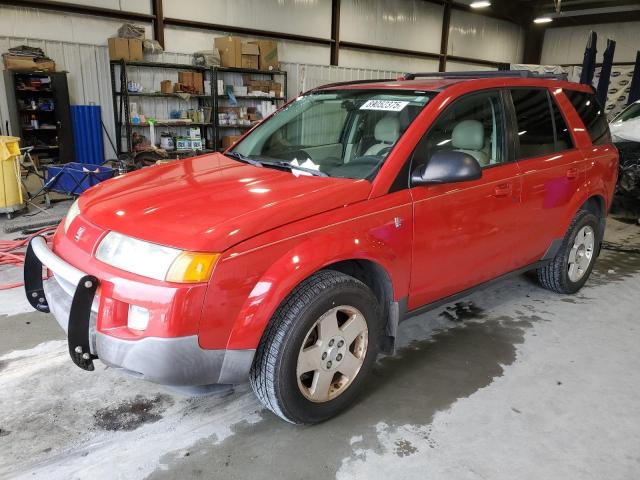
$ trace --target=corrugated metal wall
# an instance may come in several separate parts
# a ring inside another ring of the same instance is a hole
[[[22,44],[42,48],[48,56],[55,60],[59,71],[67,70],[71,104],[89,105],[94,104],[102,106],[102,119],[112,139],[115,137],[108,52],[106,47],[76,43],[6,37],[0,37],[0,52]],[[401,72],[371,69],[351,68],[282,62],[282,68],[288,72],[288,97],[290,98],[305,90],[327,83],[360,79],[385,78],[396,78]],[[185,101],[178,99],[148,99],[140,98],[138,102],[141,112],[161,118],[168,117],[171,110],[189,108],[184,105]],[[176,70],[140,69],[132,69],[128,79],[140,82],[145,89],[159,89],[160,80],[167,79],[177,80]],[[179,53],[166,53],[147,57],[152,61],[187,64],[191,62],[191,55]],[[6,93],[0,96],[0,119],[3,124],[9,118]],[[104,139],[105,158],[114,158],[114,151],[105,135]],[[2,83],[2,92],[6,91]]]

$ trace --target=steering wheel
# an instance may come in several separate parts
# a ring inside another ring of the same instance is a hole
[[[365,155],[356,157],[344,166],[353,167],[361,166],[364,167],[368,167],[370,168],[366,178],[370,176],[380,168],[386,157],[381,157],[377,155]]]

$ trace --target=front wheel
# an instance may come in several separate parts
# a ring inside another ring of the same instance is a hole
[[[279,307],[267,328],[257,350],[250,377],[252,388],[263,404],[278,416],[291,423],[311,424],[326,420],[348,407],[359,393],[377,355],[381,328],[380,308],[377,300],[370,289],[357,279],[339,272],[327,270],[315,274],[300,284]]]
[[[579,211],[574,218],[566,234],[559,251],[551,262],[537,270],[538,280],[543,287],[556,292],[571,294],[576,292],[585,284],[593,269],[601,238],[598,218],[592,213],[585,211]]]

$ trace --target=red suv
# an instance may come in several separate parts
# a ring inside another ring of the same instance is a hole
[[[51,250],[40,236],[30,243],[25,264],[26,294],[35,309],[52,312],[68,336],[70,356],[78,366],[92,371],[94,359],[154,382],[181,387],[249,382],[264,405],[290,423],[314,423],[330,418],[355,400],[379,352],[393,352],[398,322],[499,277],[535,269],[542,286],[560,293],[574,293],[586,283],[599,250],[617,173],[618,155],[611,141],[604,113],[590,87],[520,72],[494,72],[469,74],[408,74],[404,79],[341,83],[320,87],[298,97],[250,131],[232,149],[142,170],[102,183],[79,198],[57,230]],[[54,274],[49,280],[41,281],[43,264]]]

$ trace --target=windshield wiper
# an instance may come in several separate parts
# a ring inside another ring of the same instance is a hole
[[[263,166],[263,163],[257,160],[251,158],[238,152],[233,151],[229,152],[228,152],[224,155],[240,161],[246,163],[250,164],[254,166],[261,167]]]
[[[281,161],[269,162],[263,161],[260,163],[264,166],[273,166],[278,167],[287,168],[291,170],[297,170],[307,172],[315,176],[329,177],[328,174],[319,170],[316,170],[300,166],[297,166],[285,161]]]

